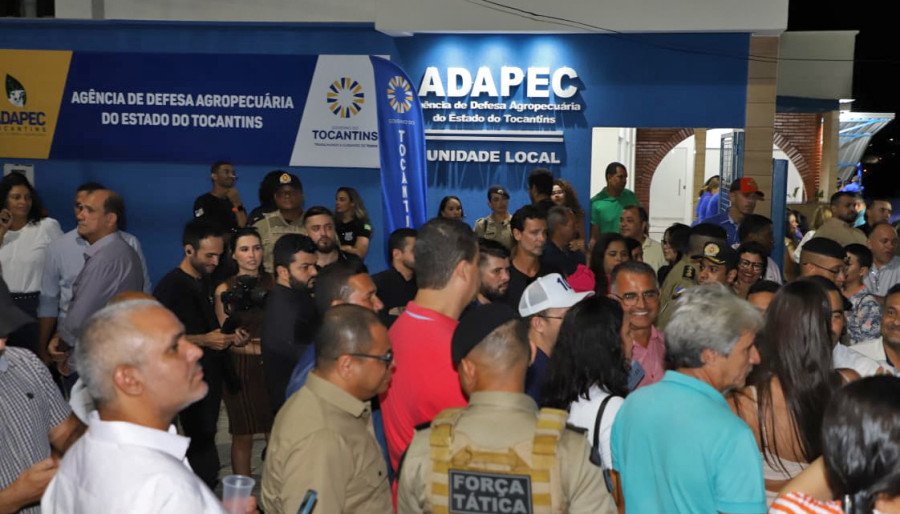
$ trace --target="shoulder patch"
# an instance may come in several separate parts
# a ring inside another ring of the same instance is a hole
[[[692,265],[686,265],[684,268],[682,276],[683,278],[687,278],[692,280],[695,279],[696,272]]]
[[[203,208],[199,208],[195,210],[194,213],[195,218],[198,218],[203,216],[204,215],[204,211]]]

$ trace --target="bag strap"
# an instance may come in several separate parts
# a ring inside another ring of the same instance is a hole
[[[599,455],[600,454],[599,437],[600,428],[602,417],[608,402],[614,397],[610,394],[600,404],[595,420],[592,445]],[[601,461],[598,465],[605,470],[602,463],[602,458]]]

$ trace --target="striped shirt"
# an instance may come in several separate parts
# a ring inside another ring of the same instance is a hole
[[[792,492],[780,496],[774,501],[769,510],[769,514],[843,514],[844,511],[839,501],[822,502],[815,499],[802,493]]]
[[[72,412],[56,387],[46,366],[29,350],[8,346],[0,356],[0,440],[0,489],[4,489],[14,482],[19,475],[33,464],[50,456],[49,431],[64,421]],[[25,514],[40,514],[40,509],[37,504],[19,511]]]

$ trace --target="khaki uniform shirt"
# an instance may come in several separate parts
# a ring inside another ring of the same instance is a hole
[[[277,415],[268,446],[267,457],[263,470],[261,496],[266,514],[295,514],[307,490],[312,489],[317,492],[316,514],[341,513],[390,513],[392,509],[391,495],[386,464],[374,435],[370,403],[360,401],[335,385],[311,372],[304,387],[289,398]]]
[[[503,450],[523,441],[533,440],[538,408],[532,399],[523,393],[491,392],[479,392],[472,395],[468,406],[457,422],[454,431],[463,433],[480,448]],[[589,443],[583,434],[566,429],[558,444],[557,464],[568,513],[612,514],[617,512],[613,498],[607,491],[600,468],[589,462]],[[428,497],[431,481],[431,465],[430,428],[416,433],[410,445],[400,471],[398,498],[398,514],[431,512],[431,503]]]
[[[260,235],[264,252],[264,267],[266,272],[270,273],[274,273],[273,256],[275,243],[282,235],[289,234],[297,234],[306,235],[306,230],[302,223],[302,216],[293,222],[288,222],[282,215],[278,209],[269,213],[265,213],[264,217],[253,225]]]
[[[653,240],[649,237],[646,237],[642,244],[643,258],[643,262],[651,266],[654,272],[658,272],[659,268],[667,263],[664,257],[662,245],[660,242]]]
[[[830,239],[837,242],[842,246],[846,246],[855,243],[866,245],[868,240],[865,235],[861,230],[852,227],[842,220],[835,218],[831,218],[824,222],[816,232],[814,237],[821,237]]]
[[[667,321],[674,307],[673,302],[683,290],[697,285],[698,270],[693,266],[693,260],[688,256],[684,256],[681,260],[677,262],[667,276],[662,286],[660,296],[660,313],[658,317],[657,325],[660,329],[664,328]]]
[[[506,220],[499,222],[489,216],[476,220],[474,227],[474,231],[477,237],[496,241],[502,244],[508,249],[512,249],[513,243],[513,238],[510,224],[512,216],[508,216]]]

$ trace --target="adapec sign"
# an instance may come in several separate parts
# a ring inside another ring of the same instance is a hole
[[[48,159],[188,162],[208,163],[224,158],[243,164],[382,169],[385,205],[394,226],[412,226],[424,223],[424,147],[423,124],[417,98],[402,70],[392,62],[367,56],[159,54],[13,50],[0,50],[0,73],[4,87],[0,105],[0,157]]]
[[[525,68],[505,65],[495,66],[482,65],[474,69],[456,66],[427,67],[422,77],[419,93],[426,118],[431,124],[426,133],[429,141],[436,142],[429,146],[427,157],[429,162],[495,163],[541,165],[558,165],[563,163],[563,113],[580,113],[585,107],[578,97],[578,72],[570,66],[533,66]]]

